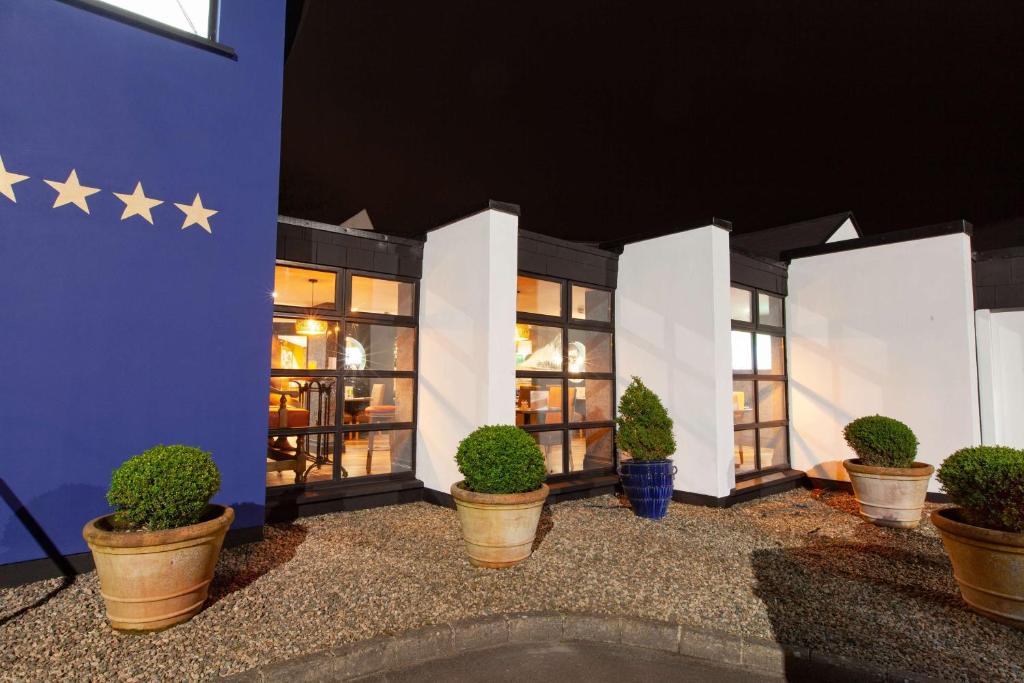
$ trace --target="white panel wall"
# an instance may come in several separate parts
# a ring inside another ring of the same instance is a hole
[[[902,420],[917,433],[920,443],[918,459],[937,465],[956,449],[981,442],[975,347],[973,299],[969,237],[959,234],[797,259],[789,265],[786,331],[789,339],[791,446],[793,467],[820,478],[846,479],[840,461],[853,456],[842,439],[842,429],[852,418],[881,413]],[[933,477],[930,490],[940,490]]]
[[[1024,448],[1024,311],[995,312],[987,310],[978,310],[976,314],[977,342],[983,443]]]
[[[727,496],[734,485],[732,438],[729,285],[729,233],[715,226],[710,226],[627,245],[619,260],[616,300],[616,355],[617,387],[620,397],[633,375],[639,376],[661,398],[674,422],[678,450],[673,459],[679,469],[675,489],[718,497]]]
[[[430,489],[447,493],[452,483],[461,479],[454,458],[459,441],[474,429],[485,424],[514,424],[514,340],[518,218],[502,212],[487,210],[430,232],[425,245],[420,295],[418,420],[416,476]]]

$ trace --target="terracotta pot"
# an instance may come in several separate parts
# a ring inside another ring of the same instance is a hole
[[[916,461],[908,468],[873,467],[861,464],[859,459],[843,460],[844,467],[849,475],[862,517],[877,525],[901,528],[913,528],[919,525],[926,496],[929,480],[934,471],[934,466]]]
[[[162,629],[187,620],[200,611],[205,601],[225,535],[234,518],[233,508],[216,505],[210,505],[215,517],[190,526],[160,531],[119,532],[112,530],[110,523],[112,515],[101,516],[85,524],[83,535],[92,553],[111,625],[115,629],[129,631],[149,631]]]
[[[549,488],[545,483],[536,491],[513,494],[489,494],[472,492],[462,487],[462,481],[452,485],[451,492],[455,502],[469,559],[474,566],[492,568],[510,567],[530,557],[543,505],[549,493]]]
[[[1024,534],[993,530],[964,523],[960,518],[960,508],[946,508],[932,512],[931,521],[939,530],[963,598],[972,609],[987,617],[1019,629],[1024,629]]]

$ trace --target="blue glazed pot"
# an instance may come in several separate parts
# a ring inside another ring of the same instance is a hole
[[[677,469],[669,459],[652,461],[625,461],[620,464],[618,470],[623,487],[636,515],[644,518],[661,519],[667,514],[668,505],[672,497],[674,476]]]

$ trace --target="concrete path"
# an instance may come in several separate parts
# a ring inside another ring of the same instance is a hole
[[[464,653],[445,659],[427,662],[391,672],[376,674],[358,680],[362,683],[420,683],[424,681],[443,681],[451,683],[518,683],[525,681],[532,683],[585,681],[589,683],[616,683],[652,681],[667,682],[760,683],[784,681],[783,677],[769,675],[661,651],[615,645],[580,642],[562,642],[550,644],[513,644],[490,649]]]

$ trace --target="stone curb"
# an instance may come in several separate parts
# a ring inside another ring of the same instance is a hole
[[[763,673],[816,675],[831,681],[898,681],[908,683],[923,683],[937,679],[879,667],[865,662],[802,648],[783,646],[771,640],[744,636],[655,620],[584,613],[530,612],[489,616],[421,628],[389,636],[354,642],[317,653],[259,667],[225,678],[235,683],[268,683],[285,679],[292,683],[329,680],[352,680],[470,651],[483,650],[513,643],[576,641],[620,644],[672,653],[717,664],[724,663]]]

